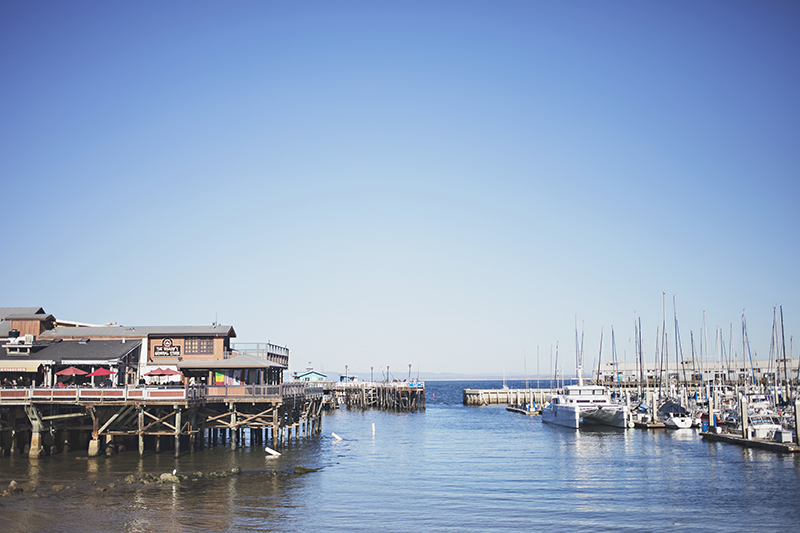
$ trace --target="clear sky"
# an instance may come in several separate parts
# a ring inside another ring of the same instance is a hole
[[[272,341],[292,349],[292,371],[308,364],[332,374],[390,367],[393,378],[421,372],[535,373],[537,346],[541,354],[540,373],[548,374],[551,346],[558,342],[567,375],[574,369],[576,317],[584,325],[587,366],[597,356],[604,327],[604,360],[611,352],[610,327],[616,331],[618,356],[632,362],[634,315],[641,316],[646,357],[653,357],[665,292],[672,354],[672,298],[675,294],[684,354],[707,320],[712,350],[717,326],[741,357],[741,315],[746,310],[752,350],[769,353],[774,306],[783,305],[787,342],[800,332],[799,238],[800,226],[800,8],[797,2],[689,2],[411,1],[394,2],[0,2],[0,173],[3,203],[2,306],[39,306],[62,319],[131,325],[233,324],[241,342]]]

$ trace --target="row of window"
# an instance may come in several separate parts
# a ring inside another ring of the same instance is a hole
[[[213,338],[186,338],[184,341],[184,352],[187,356],[192,354],[199,355],[212,354],[214,353]]]

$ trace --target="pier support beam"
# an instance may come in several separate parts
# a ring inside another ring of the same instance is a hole
[[[99,456],[100,452],[99,427],[99,421],[96,415],[94,407],[89,407],[88,411],[92,419],[92,428],[91,439],[88,446],[88,455],[91,457]]]
[[[175,425],[174,448],[174,454],[176,458],[180,456],[180,447],[181,421],[181,410],[178,406],[174,406],[176,411],[175,418]]]
[[[231,450],[235,450],[237,446],[237,442],[238,438],[236,426],[236,412],[234,409],[231,413]]]
[[[100,438],[93,438],[89,441],[88,452],[88,457],[95,457],[100,455]]]
[[[42,445],[42,440],[41,433],[43,426],[41,416],[37,408],[33,405],[25,406],[25,411],[28,416],[32,427],[31,432],[31,438],[29,452],[29,457],[33,458],[37,458],[44,455],[44,448]]]
[[[144,426],[144,408],[140,405],[138,408],[138,444],[139,454],[143,456],[145,447],[143,430]]]

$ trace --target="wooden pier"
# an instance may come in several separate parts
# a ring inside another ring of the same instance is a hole
[[[394,411],[403,411],[424,410],[426,406],[425,391],[424,383],[420,382],[324,382],[325,393],[331,406],[335,407],[339,405],[356,408],[367,409],[371,408]]]
[[[224,386],[87,388],[60,389],[42,388],[0,389],[0,455],[26,453],[33,458],[74,449],[87,449],[90,456],[114,453],[124,447],[137,446],[141,455],[148,448],[160,453],[162,446],[173,449],[175,456],[179,456],[183,443],[192,453],[197,446],[229,442],[234,449],[243,441],[243,431],[250,430],[251,442],[260,444],[271,441],[273,447],[281,447],[288,441],[320,432],[323,386],[304,383],[287,383],[279,385],[246,385]]]

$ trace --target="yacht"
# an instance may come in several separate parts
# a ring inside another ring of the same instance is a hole
[[[596,424],[622,428],[628,427],[628,410],[626,405],[612,401],[608,389],[600,385],[584,385],[581,380],[580,384],[565,386],[562,393],[554,395],[549,403],[542,410],[542,421],[576,429],[584,425]]]

